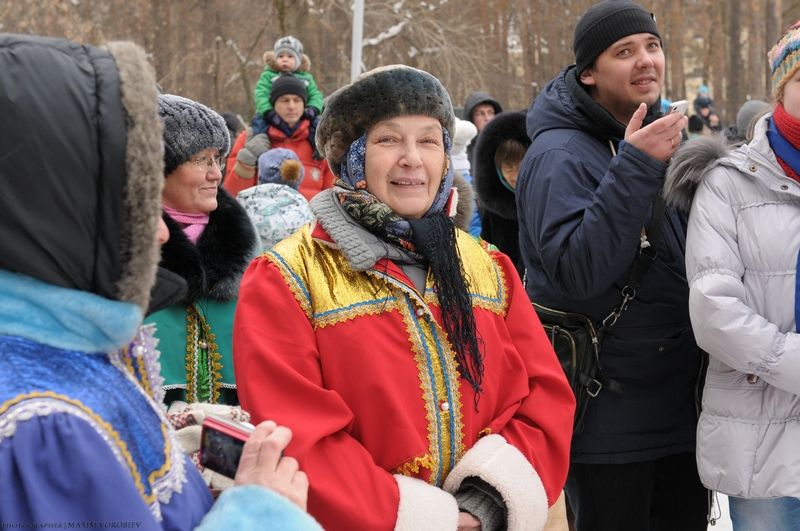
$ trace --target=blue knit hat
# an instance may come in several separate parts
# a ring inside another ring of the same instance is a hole
[[[298,157],[292,150],[285,148],[273,148],[260,155],[258,159],[258,178],[259,184],[271,183],[287,185],[292,187],[297,190],[304,177],[304,168]]]

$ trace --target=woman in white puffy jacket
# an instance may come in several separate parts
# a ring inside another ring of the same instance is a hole
[[[697,343],[710,355],[697,440],[697,459],[700,476],[706,487],[729,495],[732,521],[736,530],[800,530],[800,338],[797,315],[800,295],[797,272],[800,243],[800,24],[795,24],[769,54],[776,105],[772,111],[756,120],[750,142],[731,152],[721,139],[689,141],[672,160],[665,190],[668,200],[691,209],[686,248],[687,277],[690,283],[690,312]]]

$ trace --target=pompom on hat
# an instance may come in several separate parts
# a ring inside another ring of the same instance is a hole
[[[292,150],[285,148],[275,148],[266,151],[258,157],[258,176],[259,184],[269,183],[287,185],[297,190],[304,177],[304,169],[302,164],[297,156]]]
[[[785,84],[796,72],[800,66],[800,20],[794,23],[768,53],[768,59],[771,73],[773,97],[777,100],[782,99],[783,91]]]
[[[216,148],[222,153],[226,153],[230,145],[230,138],[227,126],[222,116],[203,104],[190,99],[170,94],[159,94],[158,99],[158,113],[164,125],[164,170],[165,176],[173,172],[179,165],[185,162],[198,153],[209,148]]]
[[[378,122],[404,115],[426,115],[437,119],[450,134],[454,132],[455,117],[449,95],[439,80],[427,72],[403,65],[390,65],[371,70],[362,74],[354,82],[339,89],[329,96],[316,133],[316,142],[319,152],[326,158],[333,173],[338,177],[341,173],[341,164],[347,155],[350,145]]]
[[[640,5],[629,0],[605,0],[590,7],[581,17],[576,25],[574,34],[573,47],[578,75],[591,66],[599,55],[615,42],[623,37],[639,33],[650,33],[661,39],[656,25],[655,16]]]

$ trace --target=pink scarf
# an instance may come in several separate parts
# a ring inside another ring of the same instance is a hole
[[[206,227],[209,221],[209,215],[198,213],[186,213],[178,211],[164,204],[163,209],[168,216],[180,224],[183,231],[192,243],[196,244]]]

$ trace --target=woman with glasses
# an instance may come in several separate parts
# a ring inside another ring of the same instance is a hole
[[[229,134],[223,118],[211,109],[197,102],[176,95],[164,94],[159,96],[159,113],[164,124],[165,180],[162,194],[164,218],[170,233],[169,241],[163,246],[160,266],[183,277],[188,285],[187,295],[178,303],[158,311],[145,320],[157,325],[167,405],[174,401],[237,404],[231,349],[232,325],[240,277],[259,248],[258,239],[245,210],[219,186],[222,178],[220,164],[229,147]]]

